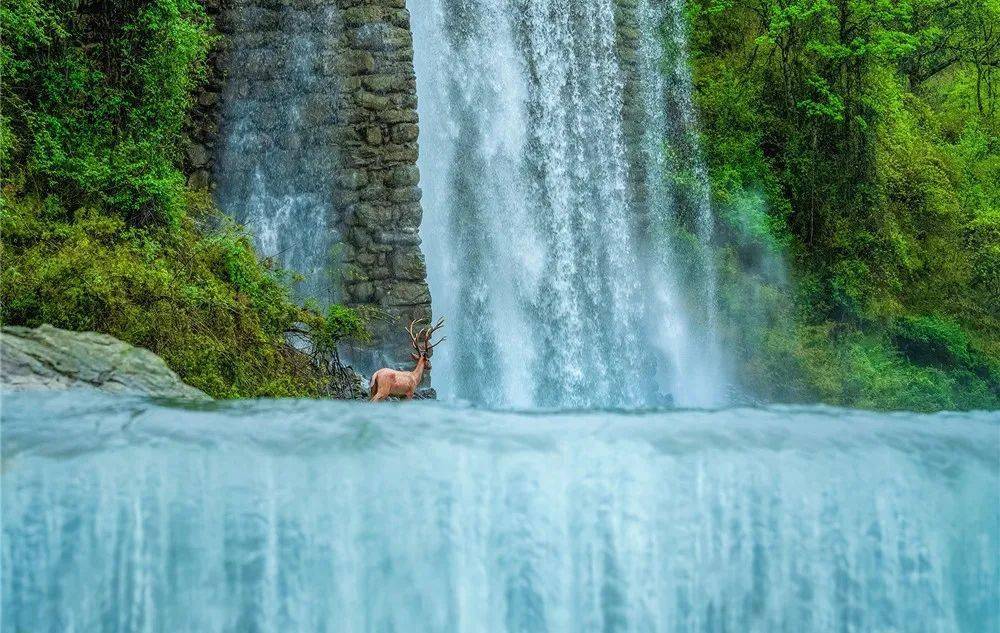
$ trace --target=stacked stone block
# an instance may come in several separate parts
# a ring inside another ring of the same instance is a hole
[[[336,194],[344,215],[344,292],[349,306],[375,305],[391,317],[376,333],[390,363],[409,366],[409,341],[401,326],[416,318],[430,318],[431,309],[424,257],[420,248],[419,226],[422,214],[417,163],[418,118],[410,18],[404,0],[336,0],[343,20],[342,89],[339,102],[341,168],[336,177]]]
[[[225,39],[220,37],[209,56],[206,71],[206,80],[197,90],[188,125],[184,161],[185,172],[188,176],[188,186],[197,189],[207,189],[211,188],[219,131],[219,105],[225,77],[221,53],[225,46]],[[214,21],[218,19],[226,0],[206,0],[205,5],[206,12]],[[214,34],[219,35],[217,29]]]

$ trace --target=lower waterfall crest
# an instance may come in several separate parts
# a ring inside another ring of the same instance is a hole
[[[243,401],[176,408],[145,400],[70,392],[62,395],[12,394],[4,396],[2,602],[0,625],[4,630],[79,631],[624,631],[991,631],[1000,625],[997,562],[1000,558],[997,421],[993,414],[883,414],[815,407],[694,411],[524,413],[494,412],[427,402],[395,406],[323,401]]]

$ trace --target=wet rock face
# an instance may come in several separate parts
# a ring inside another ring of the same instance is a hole
[[[189,186],[195,189],[209,189],[213,187],[212,173],[215,165],[215,157],[219,133],[219,110],[218,106],[225,76],[221,63],[226,42],[220,39],[209,56],[204,83],[197,90],[194,103],[190,110],[189,119],[186,130],[187,140],[183,162]],[[206,13],[217,21],[225,0],[205,0]]]
[[[414,318],[430,318],[431,307],[419,230],[422,214],[417,157],[418,118],[410,16],[403,0],[211,0],[207,7],[222,35],[211,61],[210,84],[199,94],[191,145],[185,156],[192,185],[210,187],[223,210],[245,223],[254,234],[262,255],[278,255],[281,265],[306,276],[298,294],[355,306],[375,306],[390,317],[375,326],[380,352],[352,360],[364,370],[384,365],[401,367],[409,365],[409,343],[402,327]]]
[[[210,399],[206,394],[182,382],[160,357],[145,349],[132,346],[111,336],[92,332],[76,332],[64,330],[46,324],[34,329],[14,326],[4,327],[0,336],[0,385],[6,390],[57,390],[73,388],[97,389],[108,392],[194,399]]]

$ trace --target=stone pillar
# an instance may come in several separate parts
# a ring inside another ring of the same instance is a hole
[[[355,353],[351,362],[364,371],[376,366],[411,367],[409,341],[402,328],[414,318],[430,319],[431,309],[425,263],[418,231],[422,214],[418,184],[416,86],[409,15],[403,0],[205,0],[207,12],[214,18],[221,36],[209,59],[208,82],[198,92],[189,127],[185,165],[190,187],[216,189],[221,102],[222,97],[243,99],[226,76],[237,43],[255,53],[254,59],[241,58],[240,63],[272,64],[241,73],[245,81],[274,82],[268,73],[281,72],[281,59],[257,52],[269,48],[280,48],[291,24],[301,24],[303,14],[323,16],[328,8],[336,17],[324,33],[336,43],[321,52],[321,67],[316,70],[323,78],[331,77],[337,89],[320,82],[334,115],[317,123],[325,129],[310,135],[330,145],[324,150],[333,166],[327,176],[333,189],[330,230],[340,239],[340,260],[327,264],[340,272],[342,302],[353,307],[374,306],[388,318],[375,322],[376,352]],[[282,107],[280,90],[272,107]]]
[[[409,340],[401,328],[413,318],[431,318],[431,300],[426,280],[426,268],[418,231],[422,215],[417,162],[418,119],[415,76],[409,14],[403,0],[336,0],[343,20],[342,48],[342,88],[338,103],[340,170],[336,175],[336,197],[342,211],[344,244],[343,272],[345,299],[350,306],[374,305],[387,314],[388,319],[378,324],[375,331],[382,358],[356,359],[361,364],[388,364],[409,367]]]

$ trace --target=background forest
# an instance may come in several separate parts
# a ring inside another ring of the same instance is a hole
[[[893,409],[996,408],[1000,391],[1000,133],[997,110],[1000,70],[1000,4],[994,0],[693,0],[688,6],[694,79],[714,199],[728,235],[721,237],[727,313],[731,316],[730,347],[741,357],[736,372],[749,392],[777,400],[819,400],[834,404]]]
[[[1000,406],[1000,129],[996,82],[1000,57],[1000,1],[987,0],[690,0],[690,54],[715,207],[723,220],[717,237],[728,342],[740,390],[764,400],[805,401],[889,409],[991,408]],[[213,40],[211,21],[196,0],[110,0],[81,4],[65,0],[12,0],[0,6],[3,30],[0,135],[2,266],[0,289],[3,323],[101,330],[159,353],[187,382],[217,397],[318,394],[322,380],[308,360],[286,345],[284,332],[305,325],[327,351],[341,338],[365,339],[365,326],[355,312],[337,306],[327,315],[294,305],[282,275],[259,262],[246,235],[215,212],[206,193],[187,189],[181,161],[186,116]]]

